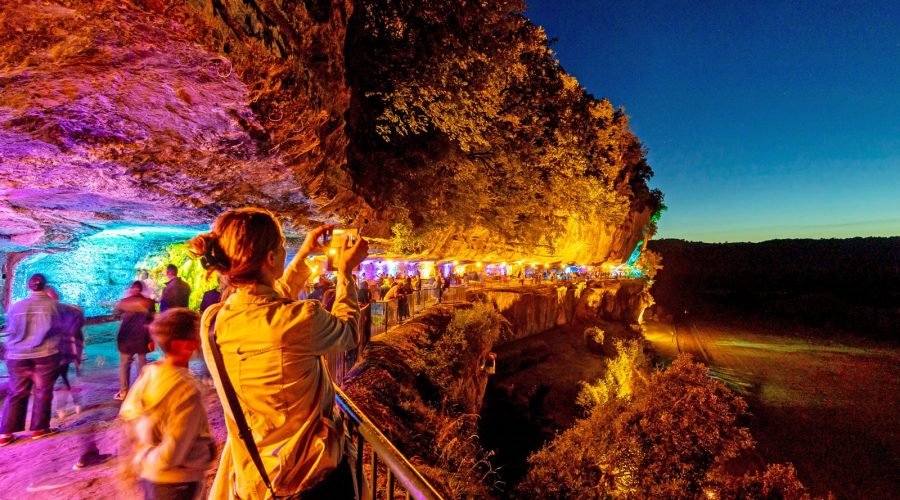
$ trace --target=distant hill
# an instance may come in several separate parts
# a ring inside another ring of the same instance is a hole
[[[875,238],[774,240],[758,243],[701,243],[670,239],[651,241],[648,247],[663,256],[662,268],[651,291],[658,304],[668,312],[710,315],[738,315],[750,320],[769,321],[787,321],[815,327],[844,330],[870,337],[896,340],[900,324],[900,237]]]

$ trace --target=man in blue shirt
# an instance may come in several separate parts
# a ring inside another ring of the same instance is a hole
[[[24,430],[29,397],[33,386],[35,396],[32,406],[30,437],[36,439],[55,432],[50,426],[53,386],[59,374],[60,356],[58,348],[60,323],[57,300],[47,293],[46,278],[39,273],[29,277],[28,287],[31,292],[29,297],[13,304],[7,313],[5,356],[10,379],[8,391],[0,420],[0,447],[9,444],[15,440],[13,433]]]

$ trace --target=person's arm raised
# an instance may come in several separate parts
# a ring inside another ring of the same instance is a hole
[[[324,225],[316,228],[309,232],[303,244],[298,252],[287,267],[283,276],[275,282],[274,287],[276,291],[285,297],[292,299],[297,299],[311,274],[311,271],[305,261],[311,254],[326,251],[320,241],[321,237],[326,231],[331,230],[334,226]]]
[[[357,286],[351,272],[367,257],[368,243],[360,237],[355,244],[344,248],[339,257],[335,302],[330,313],[317,302],[306,303],[306,316],[313,322],[312,337],[304,347],[317,354],[346,351],[357,345],[360,339],[359,321],[360,309],[357,298]]]

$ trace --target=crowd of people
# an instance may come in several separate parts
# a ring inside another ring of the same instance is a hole
[[[206,292],[201,303],[202,317],[188,308],[191,289],[172,264],[167,269],[168,283],[159,291],[149,275],[140,273],[114,308],[120,322],[116,343],[120,354],[120,387],[114,398],[122,401],[119,416],[126,445],[121,459],[148,499],[194,499],[203,496],[205,474],[216,455],[203,400],[203,384],[190,373],[188,363],[199,349],[223,408],[228,435],[208,498],[275,498],[302,494],[304,498],[354,498],[357,494],[347,457],[353,451],[334,406],[334,390],[322,355],[352,350],[361,340],[360,311],[378,297],[409,295],[419,281],[416,276],[404,283],[392,280],[384,294],[366,279],[359,288],[353,271],[367,255],[367,242],[361,238],[340,248],[333,279],[321,279],[310,290],[305,286],[311,272],[305,261],[310,254],[326,252],[323,236],[332,229],[326,225],[310,232],[297,255],[286,267],[285,239],[278,221],[267,211],[249,208],[223,212],[210,231],[188,241],[190,249],[208,271],[220,275],[219,286]],[[61,375],[67,386],[70,363],[80,369],[84,340],[84,315],[80,308],[60,302],[42,274],[28,278],[29,296],[8,308],[3,349],[11,381],[0,420],[0,446],[22,439],[37,439],[59,432],[50,426],[54,384]],[[148,364],[147,354],[160,350],[163,359]],[[33,393],[30,429],[25,433],[25,419]]]

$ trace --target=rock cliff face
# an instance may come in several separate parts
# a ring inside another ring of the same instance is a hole
[[[0,0],[0,257],[26,252],[76,248],[81,239],[109,228],[153,226],[203,227],[225,208],[252,205],[268,208],[285,220],[288,232],[299,232],[311,224],[327,221],[356,225],[368,236],[390,238],[396,207],[377,211],[360,194],[348,169],[348,121],[353,104],[346,74],[347,35],[353,10],[367,4],[349,0],[273,2],[253,0],[194,0],[187,2],[156,0]],[[478,227],[450,227],[438,230],[420,257],[465,260],[567,262],[590,263],[623,261],[640,238],[651,214],[645,203],[635,200],[632,211],[618,227],[593,221],[570,220],[563,234],[543,248],[520,248]]]
[[[501,335],[500,344],[546,331],[558,326],[574,323],[593,324],[603,321],[609,322],[640,323],[644,309],[653,303],[644,280],[605,280],[558,287],[496,289],[487,289],[470,292],[470,300],[483,299],[491,303],[510,322],[510,329]]]
[[[650,206],[629,213],[624,223],[618,226],[594,221],[582,221],[572,218],[568,221],[563,233],[552,243],[542,248],[524,248],[499,239],[483,228],[450,228],[439,233],[419,256],[423,258],[446,258],[464,261],[514,261],[522,259],[545,263],[559,262],[584,264],[597,263],[619,264],[625,262],[637,243],[643,239],[643,231],[653,215]]]
[[[654,303],[644,280],[609,280],[600,282],[586,289],[581,295],[575,307],[574,316],[577,321],[588,323],[594,323],[598,321],[612,321],[630,323],[641,323],[644,310]]]
[[[366,203],[354,195],[342,170],[347,139],[342,129],[349,96],[343,77],[343,41],[350,3],[294,2],[285,5],[254,1],[162,2],[96,1],[0,1],[0,222],[0,244],[8,250],[66,245],[99,229],[117,224],[207,224],[222,207],[250,205],[269,207],[300,228],[311,219],[343,218],[361,224],[372,215]]]

